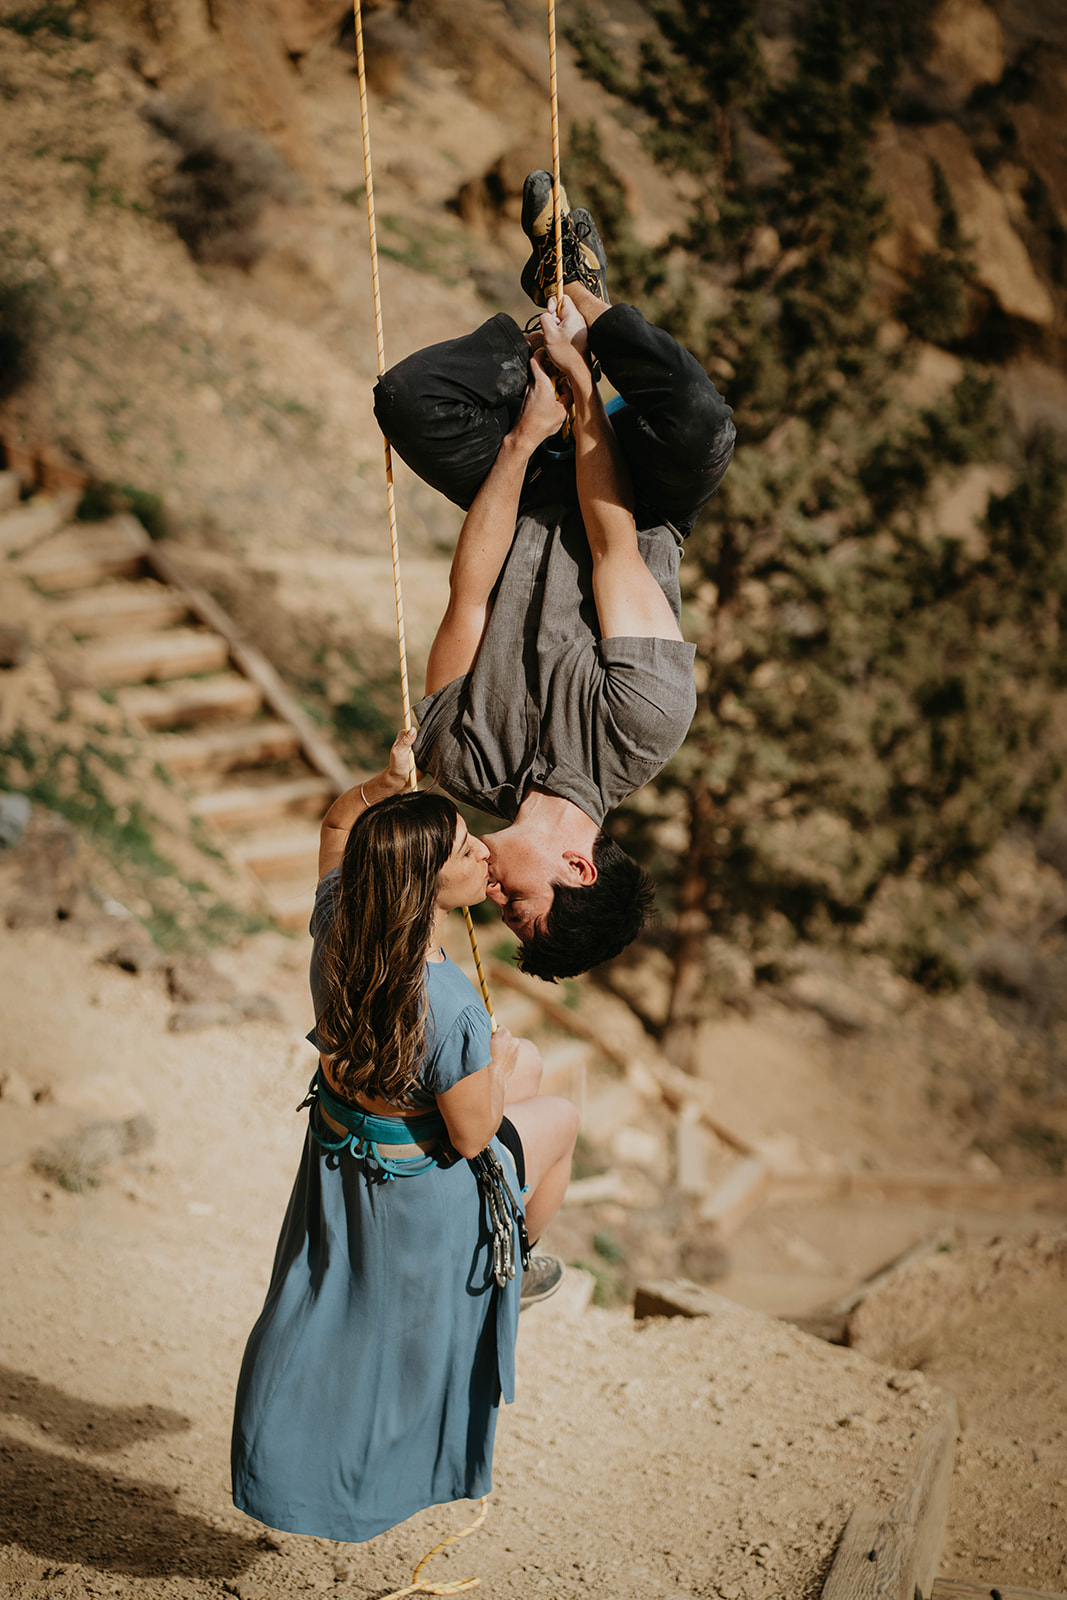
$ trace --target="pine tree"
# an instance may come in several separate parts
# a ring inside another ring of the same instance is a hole
[[[893,99],[910,33],[920,39],[922,8],[879,0],[811,0],[787,77],[772,85],[761,68],[754,4],[654,6],[657,36],[641,44],[636,73],[608,55],[587,24],[577,35],[583,63],[645,118],[647,145],[662,163],[702,178],[683,244],[689,269],[681,283],[644,271],[646,310],[688,343],[724,383],[739,429],[738,451],[720,493],[689,542],[684,568],[687,634],[697,640],[698,712],[687,742],[649,796],[625,813],[623,834],[663,881],[675,978],[666,1041],[684,1062],[694,1025],[715,990],[707,959],[711,935],[728,936],[769,971],[794,938],[859,932],[886,887],[905,879],[947,885],[979,861],[1012,817],[1041,814],[1062,765],[1044,733],[1050,686],[1065,672],[1061,614],[1067,580],[1063,468],[1047,440],[1032,448],[1015,491],[990,505],[984,552],[938,536],[925,511],[938,478],[1003,451],[993,383],[972,370],[939,405],[910,414],[897,397],[907,351],[880,340],[870,283],[870,255],[885,218],[871,179],[870,144]],[[909,927],[890,951],[909,974],[936,987],[958,976],[942,942]],[[939,262],[961,279],[966,247],[943,194]],[[729,287],[729,310],[710,314],[700,284],[712,272]],[[631,295],[641,290],[642,260],[624,248]],[[626,224],[618,204],[606,230],[611,253]],[[681,821],[687,844],[671,852]]]

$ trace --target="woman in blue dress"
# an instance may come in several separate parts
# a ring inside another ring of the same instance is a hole
[[[233,1496],[236,1506],[272,1527],[344,1541],[368,1540],[427,1506],[488,1493],[498,1401],[513,1399],[515,1341],[520,1300],[543,1298],[563,1271],[551,1257],[534,1257],[522,1273],[517,1224],[505,1201],[509,1191],[534,1240],[557,1209],[566,1187],[577,1128],[577,1109],[563,1098],[539,1095],[540,1058],[532,1045],[491,1024],[477,990],[440,949],[437,928],[449,910],[485,899],[488,853],[444,796],[405,792],[413,733],[398,736],[387,770],[336,800],[323,821],[310,974],[317,1026],[309,1037],[320,1052],[302,1158],[278,1244],[267,1300],[246,1346],[238,1387],[232,1445]],[[469,1157],[496,1156],[505,1183],[488,1196]],[[514,1278],[500,1270],[502,1237],[515,1262]]]

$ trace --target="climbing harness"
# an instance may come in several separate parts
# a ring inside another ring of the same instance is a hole
[[[346,1136],[334,1141],[328,1139],[316,1128],[314,1115],[309,1122],[311,1134],[323,1150],[336,1155],[346,1149],[373,1170],[378,1170],[387,1182],[398,1177],[417,1176],[436,1166],[450,1166],[455,1158],[448,1141],[444,1119],[436,1110],[411,1118],[380,1118],[331,1095],[320,1068],[312,1081],[307,1095],[297,1108],[298,1112],[315,1105],[335,1123],[348,1130]],[[383,1155],[379,1146],[427,1143],[432,1140],[436,1143],[435,1151],[412,1157],[395,1158]]]

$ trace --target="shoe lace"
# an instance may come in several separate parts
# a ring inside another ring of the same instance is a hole
[[[576,223],[569,213],[562,218],[561,239],[564,279],[577,279],[596,292],[599,287],[599,276],[590,267],[580,246],[592,236],[593,230],[588,220],[580,218]],[[542,291],[553,290],[557,276],[555,231],[551,230],[546,236],[536,264],[536,279]]]

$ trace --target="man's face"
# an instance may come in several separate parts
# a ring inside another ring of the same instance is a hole
[[[559,872],[562,861],[528,838],[509,827],[486,837],[485,842],[489,851],[489,880],[486,897],[500,908],[505,925],[524,943],[529,941],[551,909],[554,897],[553,875]]]

